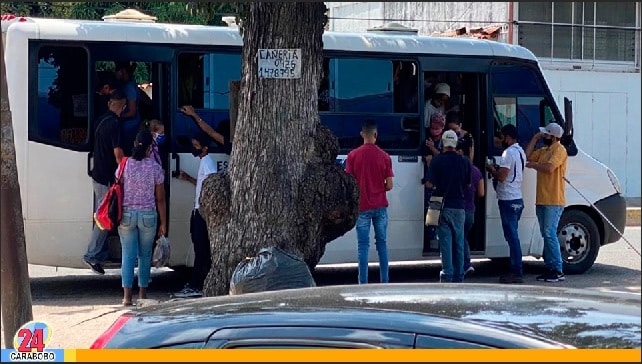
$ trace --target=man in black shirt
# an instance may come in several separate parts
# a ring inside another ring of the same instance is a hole
[[[441,282],[462,282],[464,277],[464,243],[465,203],[464,192],[471,184],[470,162],[455,152],[458,141],[455,131],[449,130],[442,134],[442,152],[433,159],[429,167],[426,187],[435,189],[433,193],[436,196],[443,196],[443,207],[437,228],[437,234],[439,241],[442,265],[440,276]]]
[[[124,155],[120,139],[120,131],[118,118],[126,106],[127,101],[125,95],[119,91],[113,91],[108,102],[108,111],[99,117],[96,122],[93,154],[94,166],[92,173],[93,186],[95,198],[100,203],[115,178],[115,172],[121,159]],[[105,242],[109,232],[94,226],[91,239],[86,253],[83,258],[84,262],[97,274],[105,274],[102,266],[108,257],[108,248]]]

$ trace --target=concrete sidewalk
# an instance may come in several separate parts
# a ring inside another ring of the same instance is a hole
[[[642,198],[638,197],[632,197],[630,198],[625,198],[627,205],[627,217],[626,226],[641,226],[641,212]]]

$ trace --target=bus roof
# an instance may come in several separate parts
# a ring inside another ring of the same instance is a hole
[[[29,39],[42,39],[80,41],[123,41],[144,43],[210,45],[242,46],[242,39],[237,28],[212,26],[138,22],[122,22],[35,18],[27,17],[20,21],[16,18],[2,23],[2,33],[7,32],[11,27]],[[425,36],[402,34],[383,34],[375,32],[351,33],[326,31],[323,37],[325,50],[402,53],[510,57],[537,61],[533,53],[524,47],[486,40]]]

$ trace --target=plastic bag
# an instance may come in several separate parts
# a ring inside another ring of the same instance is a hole
[[[232,276],[230,286],[230,295],[235,295],[248,293],[310,287],[317,286],[307,265],[303,260],[276,247],[268,247],[260,250],[256,257],[251,258],[247,258],[239,263],[235,269]]]
[[[152,261],[152,265],[157,268],[165,267],[169,264],[170,258],[170,247],[169,240],[165,236],[161,236],[156,242],[156,245],[153,252]]]

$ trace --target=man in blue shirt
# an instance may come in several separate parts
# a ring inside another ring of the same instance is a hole
[[[463,282],[464,274],[464,243],[465,203],[464,192],[471,184],[470,162],[455,151],[458,141],[457,133],[449,129],[442,135],[442,152],[433,159],[429,167],[426,185],[429,188],[434,188],[433,195],[444,197],[443,207],[437,228],[437,232],[440,248],[442,267],[440,282]]]

